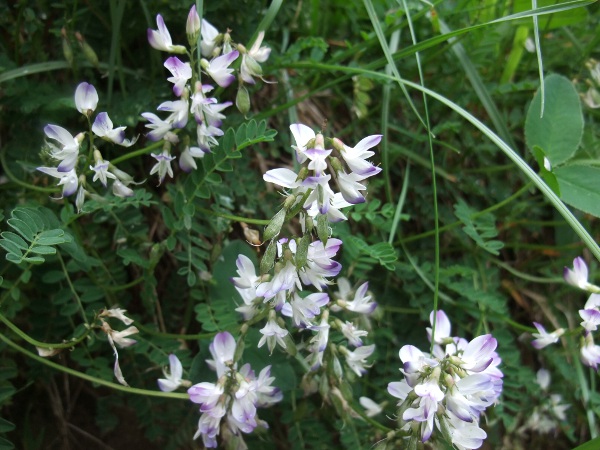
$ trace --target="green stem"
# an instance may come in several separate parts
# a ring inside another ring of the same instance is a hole
[[[211,215],[228,219],[233,221],[240,222],[244,222],[249,224],[262,225],[268,225],[271,220],[260,219],[256,219],[239,216],[215,211],[203,208],[196,207],[196,211]]]
[[[22,181],[12,173],[12,172],[9,168],[5,158],[5,149],[0,152],[0,161],[2,164],[3,169],[8,178],[13,182],[19,185],[28,189],[46,193],[53,193],[57,192],[61,189],[57,187],[48,188],[36,186]]]
[[[0,321],[4,323],[8,328],[25,341],[32,345],[36,347],[45,348],[62,349],[71,348],[83,341],[91,332],[91,328],[87,328],[84,334],[79,337],[63,343],[48,343],[36,340],[31,337],[24,332],[15,325],[4,316],[0,313]]]
[[[54,369],[99,385],[105,386],[115,390],[118,390],[126,393],[156,397],[186,400],[190,400],[188,394],[171,393],[159,391],[155,391],[125,386],[98,378],[75,370],[53,362],[47,359],[34,354],[18,345],[2,334],[0,332],[0,340],[6,344],[29,358]]]
[[[71,291],[77,302],[83,318],[84,322],[89,325],[89,323],[84,310],[82,302],[73,285],[69,275],[65,264],[60,252],[57,252],[58,259],[60,263]]]
[[[113,165],[115,165],[126,160],[134,158],[141,155],[149,153],[152,150],[162,147],[163,141],[158,141],[148,146],[143,148],[126,154],[114,159],[110,161]]]

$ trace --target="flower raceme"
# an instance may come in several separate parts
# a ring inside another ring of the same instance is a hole
[[[501,361],[495,350],[498,342],[489,334],[478,337],[469,342],[459,337],[451,337],[451,324],[443,311],[438,311],[430,316],[430,323],[436,322],[435,334],[428,328],[428,336],[434,341],[433,354],[428,354],[411,345],[406,345],[400,349],[399,355],[403,365],[401,371],[405,377],[402,381],[389,383],[388,392],[398,399],[398,418],[401,428],[409,433],[417,433],[417,437],[423,442],[435,437],[440,433],[459,449],[475,449],[481,446],[487,434],[479,427],[479,420],[482,413],[497,400],[502,390],[502,372],[497,368]]]
[[[115,144],[126,147],[133,145],[137,139],[125,139],[125,127],[114,127],[106,112],[99,112],[88,132],[81,132],[74,136],[67,130],[57,125],[49,124],[43,129],[48,139],[49,156],[56,161],[57,167],[37,167],[39,171],[59,179],[58,185],[63,186],[62,197],[69,196],[77,192],[76,205],[79,212],[82,207],[86,193],[85,187],[86,177],[82,172],[89,170],[94,172],[93,182],[100,181],[103,186],[107,187],[108,179],[114,179],[113,192],[119,196],[128,196],[133,195],[133,191],[125,187],[132,182],[132,178],[103,159],[102,155],[95,145],[93,150],[94,166],[85,156],[80,154],[81,148],[85,141],[86,134],[90,134],[90,142],[93,142],[94,136]],[[97,108],[99,97],[94,86],[86,82],[82,82],[76,88],[74,97],[76,109],[90,120]]]
[[[217,334],[209,347],[213,360],[207,360],[208,365],[216,372],[218,378],[216,383],[204,382],[192,386],[187,390],[191,401],[200,405],[201,416],[199,420],[197,431],[194,438],[202,437],[204,446],[208,448],[217,448],[217,436],[221,436],[226,445],[236,448],[247,448],[243,442],[242,433],[250,433],[257,427],[268,428],[268,424],[257,417],[257,408],[268,407],[282,400],[282,392],[272,385],[274,378],[270,374],[271,365],[266,367],[257,376],[248,363],[238,369],[234,357],[236,350],[236,341],[230,333],[223,332]]]
[[[302,206],[310,217],[314,217],[320,214],[327,215],[330,222],[339,222],[348,218],[339,210],[365,201],[363,193],[367,188],[363,183],[365,179],[379,173],[381,169],[367,160],[375,153],[369,150],[380,142],[382,135],[374,135],[363,139],[353,148],[346,145],[340,140],[336,138],[326,140],[321,133],[316,133],[306,125],[298,123],[289,126],[296,144],[291,147],[295,150],[297,161],[305,167],[297,173],[287,168],[278,168],[267,171],[262,178],[266,181],[273,183],[290,190],[290,194],[302,198],[306,197]],[[329,184],[334,174],[339,191],[335,192]],[[342,159],[331,156],[334,148]],[[326,173],[330,165],[334,170],[333,174]],[[333,148],[325,149],[326,142],[330,142]],[[341,161],[346,163],[346,169]]]

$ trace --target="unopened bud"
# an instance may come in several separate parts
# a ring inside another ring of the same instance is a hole
[[[296,181],[303,181],[308,177],[309,173],[309,169],[306,167],[302,167],[299,172],[297,177]]]
[[[186,24],[186,32],[188,40],[190,46],[194,48],[197,46],[197,42],[201,27],[200,20],[199,16],[196,9],[196,5],[193,5],[189,12]]]
[[[236,106],[241,113],[245,115],[249,112],[251,103],[250,102],[250,98],[249,94],[247,90],[244,86],[240,84],[237,92],[236,99]]]
[[[330,156],[329,161],[336,173],[339,172],[344,172],[344,169],[342,164],[338,158],[336,157],[331,157]]]
[[[334,149],[335,149],[339,152],[340,152],[344,151],[344,146],[343,142],[339,139],[337,138],[333,138],[332,142],[333,144]]]
[[[318,133],[315,138],[314,148],[317,149],[324,149],[324,138],[322,134],[320,133]]]
[[[296,201],[296,196],[292,194],[287,197],[284,203],[284,208],[287,212],[292,207]]]

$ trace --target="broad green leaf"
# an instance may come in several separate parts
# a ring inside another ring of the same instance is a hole
[[[560,186],[561,198],[564,202],[584,212],[592,215],[596,217],[600,217],[600,167],[572,165],[571,166],[559,167],[554,170],[554,173]]]
[[[528,111],[525,126],[525,134],[527,145],[532,152],[535,145],[543,149],[553,167],[566,161],[575,153],[581,141],[583,133],[583,119],[580,100],[578,95],[570,80],[560,75],[552,74],[545,79],[545,100],[544,115],[540,119],[541,103],[540,90],[536,93]]]
[[[39,256],[36,256],[32,257],[24,257],[23,260],[24,261],[34,264],[41,264],[45,262],[45,260],[43,257]]]
[[[7,240],[0,240],[0,247],[1,247],[9,253],[7,254],[11,254],[21,257],[22,253],[21,249],[11,241]]]
[[[574,448],[573,450],[597,450],[600,446],[600,437],[591,440],[579,446]]]

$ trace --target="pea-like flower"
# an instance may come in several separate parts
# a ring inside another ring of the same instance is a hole
[[[186,51],[186,47],[179,45],[173,45],[169,31],[165,24],[164,20],[159,13],[156,18],[158,30],[147,29],[147,37],[150,44],[155,49],[166,52],[184,54]]]

